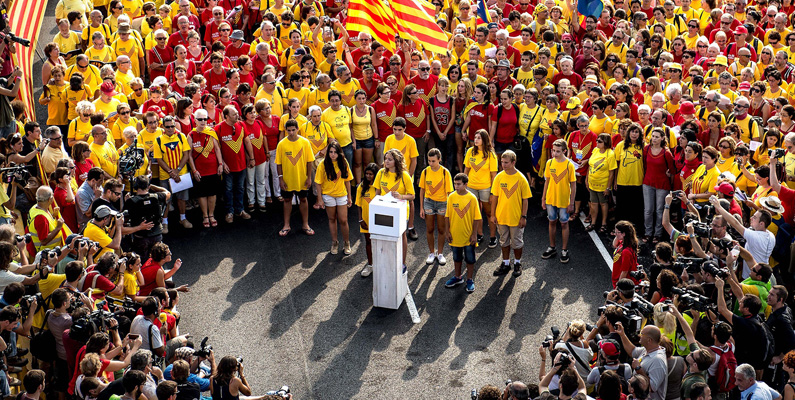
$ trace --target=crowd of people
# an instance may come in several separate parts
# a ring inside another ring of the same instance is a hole
[[[47,121],[25,120],[25,106],[16,99],[24,72],[12,65],[16,45],[6,36],[0,43],[0,166],[3,172],[0,206],[0,348],[4,348],[0,394],[10,396],[12,386],[23,386],[26,398],[35,399],[44,391],[59,398],[194,399],[209,390],[214,400],[251,396],[241,361],[227,355],[216,364],[212,350],[179,333],[177,303],[186,286],[174,287],[170,280],[180,267],[162,239],[172,229],[210,229],[268,211],[284,213],[279,235],[288,241],[293,229],[311,237],[310,213],[325,213],[329,223],[331,255],[352,253],[349,217],[357,221],[367,257],[361,276],[372,274],[368,203],[383,194],[405,202],[409,217],[403,239],[404,272],[408,242],[420,239],[414,221],[424,219],[429,264],[447,265],[446,252],[455,265],[444,286],[474,292],[477,252],[500,246],[502,256],[492,275],[522,276],[525,226],[536,208],[546,211],[550,244],[538,258],[570,262],[570,220],[583,218],[583,228],[613,242],[612,286],[594,327],[576,320],[540,349],[542,367],[537,382],[483,387],[477,398],[690,399],[794,400],[795,396],[795,344],[789,294],[795,287],[795,46],[795,4],[790,0],[607,0],[599,15],[582,16],[572,0],[433,0],[436,22],[449,38],[448,52],[433,54],[418,43],[396,37],[396,48],[388,49],[364,31],[351,36],[346,29],[348,0],[253,1],[239,0],[59,0],[56,9],[57,34],[44,48],[39,104],[47,108]],[[300,226],[291,221],[292,207],[299,207]],[[28,351],[16,341],[32,335]],[[30,350],[37,369],[28,368]],[[639,267],[644,254],[654,260]]]

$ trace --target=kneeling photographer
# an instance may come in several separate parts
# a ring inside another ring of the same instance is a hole
[[[624,305],[632,302],[636,294],[636,286],[633,280],[629,278],[624,278],[617,281],[615,290],[603,292],[603,295],[606,300],[606,304],[610,304],[615,303],[615,304]],[[640,270],[638,271],[632,271],[629,273],[631,278],[640,280],[644,275]]]
[[[586,394],[587,389],[584,380],[577,371],[575,366],[576,360],[565,350],[559,350],[553,359],[554,361],[550,369],[541,380],[539,383],[539,391],[543,397],[545,392],[553,394],[560,400],[566,400],[570,399],[579,393]]]
[[[167,379],[173,379],[181,384],[181,379],[175,371],[180,363],[183,363],[186,368],[184,380],[192,384],[196,384],[201,392],[209,390],[210,384],[210,377],[214,375],[217,368],[214,353],[211,346],[207,346],[207,337],[201,342],[201,346],[198,350],[194,350],[192,342],[187,346],[179,348],[175,351],[174,360],[170,365],[165,368],[164,375]],[[206,364],[210,364],[208,369]],[[206,359],[207,363],[203,363]]]

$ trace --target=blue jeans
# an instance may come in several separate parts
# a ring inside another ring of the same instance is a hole
[[[460,247],[455,247],[451,246],[453,254],[453,258],[454,262],[460,262],[464,261],[468,264],[474,264],[476,260],[475,253],[475,246],[471,245]]]
[[[11,136],[12,134],[16,132],[16,124],[15,120],[12,120],[8,125],[4,127],[0,127],[0,138],[7,138]]]
[[[228,214],[241,214],[244,210],[244,199],[245,187],[246,171],[245,169],[241,171],[226,173],[224,174],[225,190],[225,195],[226,209]]]
[[[555,221],[559,220],[562,223],[567,223],[569,220],[570,216],[569,216],[567,208],[565,207],[560,208],[547,204],[546,207],[547,212],[549,221]]]
[[[348,162],[348,165],[351,166],[353,165],[353,161],[354,153],[353,145],[352,143],[348,145],[341,148],[342,151],[344,155]]]

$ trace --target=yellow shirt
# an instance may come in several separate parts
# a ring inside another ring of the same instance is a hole
[[[273,93],[271,94],[266,93],[264,89],[264,85],[262,85],[257,92],[255,98],[255,102],[261,100],[259,99],[264,99],[270,102],[272,107],[272,115],[276,115],[278,116],[284,114],[284,111],[287,105],[287,101],[288,99],[284,96],[284,92],[280,89],[278,87],[274,89]]]
[[[131,270],[127,269],[124,274],[124,294],[127,296],[136,296],[138,292],[139,288],[137,280],[137,274]]]
[[[313,154],[316,154],[327,147],[329,137],[332,137],[332,128],[326,123],[322,121],[316,126],[309,122],[301,126],[302,135],[310,141],[312,148]]]
[[[552,130],[551,126],[553,122],[557,119],[560,114],[560,111],[551,112],[547,109],[546,113],[544,115],[541,119],[540,125],[539,126],[541,131],[543,135],[547,136],[552,134]]]
[[[691,193],[696,194],[712,193],[712,194],[716,193],[715,188],[720,172],[716,166],[710,170],[707,170],[705,164],[701,164],[694,173],[692,182]],[[696,202],[700,203],[704,203],[708,202],[708,199],[697,199]]]
[[[363,185],[359,185],[355,202],[355,204],[361,208],[361,212],[360,217],[369,227],[369,205],[372,200],[376,195],[376,187],[372,185],[365,192],[363,189]],[[368,229],[360,228],[360,232],[365,233],[369,233]]]
[[[449,222],[449,231],[452,238],[451,246],[456,247],[463,247],[470,244],[470,239],[472,235],[475,221],[482,220],[478,199],[470,192],[463,195],[453,192],[447,199],[447,204],[445,216]]]
[[[716,166],[721,173],[731,170],[735,163],[735,156],[732,156],[728,158],[724,158],[720,155],[719,158],[716,164]]]
[[[310,89],[306,88],[302,88],[298,91],[291,89],[285,90],[285,97],[288,99],[295,98],[299,100],[301,104],[301,107],[299,113],[302,115],[307,115],[309,104],[309,97],[311,93]]]
[[[349,195],[345,182],[351,182],[353,175],[349,167],[347,167],[347,175],[345,178],[341,177],[341,172],[337,163],[333,163],[336,176],[335,180],[329,180],[326,171],[325,162],[321,162],[318,166],[315,176],[315,183],[321,185],[322,194],[336,198]],[[344,157],[341,153],[338,157]]]
[[[608,133],[612,132],[612,128],[613,122],[606,115],[602,118],[597,118],[596,116],[592,116],[589,124],[589,128],[594,134],[598,136],[602,133]]]
[[[308,119],[302,114],[298,114],[297,118],[294,118],[298,124],[299,130],[299,135],[304,136],[303,127],[308,123]],[[285,130],[286,122],[291,119],[289,114],[285,114],[280,117],[279,130],[283,133]],[[286,132],[285,135],[286,138]]]
[[[338,79],[332,83],[332,89],[338,90],[341,94],[342,98],[342,104],[348,107],[352,107],[355,103],[354,93],[361,88],[359,81],[355,78],[351,78],[349,82],[343,85]]]
[[[123,140],[122,136],[124,129],[131,126],[133,127],[137,127],[138,119],[134,117],[129,117],[129,123],[125,124],[121,119],[117,119],[111,128],[112,135],[114,140]]]
[[[350,127],[351,120],[350,109],[342,106],[337,112],[331,108],[327,108],[322,114],[322,121],[328,123],[332,130],[333,137],[339,142],[341,147],[345,147],[352,143],[352,135]]]
[[[84,141],[88,142],[91,136],[91,131],[93,126],[88,122],[83,122],[78,118],[76,118],[70,122],[69,126],[69,130],[67,135],[67,139],[73,139],[79,141]]]
[[[131,70],[135,76],[141,76],[141,67],[139,63],[139,58],[144,58],[144,53],[143,48],[140,42],[132,38],[126,40],[118,39],[113,42],[112,46],[117,56],[125,55],[129,57],[131,61]]]
[[[492,173],[498,172],[497,156],[491,151],[487,156],[481,150],[475,155],[474,147],[467,150],[464,161],[464,167],[469,169],[467,175],[469,179],[468,186],[470,189],[477,190],[489,189],[492,185]]]
[[[547,161],[544,176],[548,182],[544,200],[547,204],[559,208],[566,208],[570,205],[571,189],[571,183],[576,181],[575,169],[573,163],[567,159],[561,162],[553,158]]]
[[[413,180],[407,171],[403,171],[401,175],[399,176],[382,168],[376,175],[373,186],[379,188],[379,193],[383,195],[395,191],[402,195],[415,195]],[[406,203],[407,213],[409,208],[409,202]]]
[[[402,153],[405,159],[408,168],[412,158],[415,158],[419,156],[415,139],[404,133],[403,138],[399,140],[397,139],[395,134],[392,134],[387,137],[384,143],[383,150],[384,154],[391,149],[397,149]]]
[[[124,13],[129,16],[131,20],[143,15],[143,9],[142,11],[143,4],[143,0],[122,0],[121,2],[124,7]]]
[[[96,166],[101,168],[112,177],[117,176],[118,162],[119,157],[114,145],[110,141],[106,141],[102,146],[96,143],[92,143],[89,145],[91,152],[90,158],[94,164]]]
[[[309,106],[317,105],[323,110],[327,109],[330,105],[328,98],[328,94],[330,93],[330,90],[324,92],[317,89],[312,91],[309,97]]]
[[[624,186],[638,186],[642,185],[644,174],[642,159],[643,149],[634,145],[626,146],[624,140],[616,146],[614,150],[619,168],[617,174],[617,184]]]
[[[85,54],[89,59],[91,61],[97,61],[105,63],[110,62],[115,60],[115,55],[113,49],[106,45],[99,49],[93,46],[89,47],[85,52]]]
[[[282,166],[282,174],[288,191],[299,191],[308,189],[305,184],[307,179],[308,173],[307,163],[314,161],[314,155],[309,141],[305,138],[299,136],[296,142],[286,138],[278,143],[276,151],[276,164]]]
[[[48,90],[50,100],[47,105],[48,109],[47,114],[48,114],[47,125],[63,125],[68,123],[68,102],[66,98],[66,88],[69,87],[65,84],[60,86],[54,84],[45,85]],[[42,91],[40,98],[42,100],[45,96],[45,91]]]
[[[177,132],[170,136],[166,135],[162,135],[155,141],[154,152],[154,159],[163,159],[169,167],[173,169],[178,167],[185,152],[191,150],[186,136],[183,133]],[[167,180],[170,176],[163,168],[159,168],[159,180]],[[178,175],[183,175],[188,172],[187,161],[180,170]],[[192,156],[188,153],[187,157]]]
[[[446,202],[448,194],[454,190],[450,172],[444,167],[440,166],[438,170],[434,171],[431,167],[427,167],[422,171],[419,182],[419,187],[425,190],[425,198],[438,202]]]
[[[784,158],[784,162],[786,175],[786,186],[790,188],[795,190],[795,156],[789,152],[787,152]]]
[[[614,151],[612,149],[608,149],[603,153],[596,148],[592,153],[589,162],[588,178],[589,186],[588,184],[589,189],[598,192],[602,192],[608,189],[610,171],[617,169],[617,164]]]
[[[109,102],[105,103],[100,96],[93,103],[97,112],[103,112],[110,125],[114,124],[118,117],[117,112],[117,108],[121,103],[117,98],[111,98]]]
[[[150,156],[153,156],[155,143],[156,138],[163,134],[163,130],[157,127],[155,132],[149,132],[148,130],[144,129],[140,131],[137,139],[137,143],[144,146],[143,147]]]
[[[60,32],[56,34],[53,40],[59,47],[59,51],[63,53],[79,49],[81,41],[80,36],[77,32],[70,31],[68,38],[64,38],[60,33]],[[75,64],[76,60],[76,56],[72,56],[72,57],[66,60],[67,66],[71,66]],[[68,78],[64,80],[68,82]]]
[[[499,225],[518,226],[522,215],[522,204],[524,199],[528,199],[532,197],[528,181],[524,175],[520,171],[516,170],[513,174],[509,174],[504,171],[497,174],[491,188],[491,194],[497,198],[496,217]]]
[[[104,254],[115,251],[111,248],[107,247],[113,240],[108,234],[107,230],[96,225],[92,222],[89,221],[83,233],[84,237],[89,239],[98,243],[101,249],[95,257],[100,257]]]

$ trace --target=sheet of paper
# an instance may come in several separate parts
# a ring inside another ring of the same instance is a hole
[[[193,187],[193,183],[191,178],[190,173],[186,173],[180,176],[180,182],[177,182],[173,179],[169,179],[169,182],[172,193],[179,192]]]

